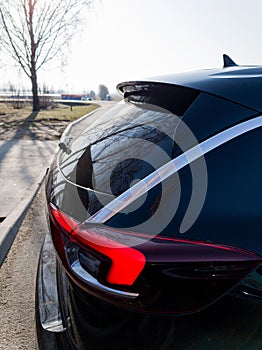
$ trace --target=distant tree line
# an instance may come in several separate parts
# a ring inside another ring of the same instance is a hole
[[[2,82],[2,83],[0,87],[0,91],[7,93],[11,93],[15,95],[21,95],[25,94],[25,93],[30,95],[30,90],[28,87],[22,86],[18,86],[18,84],[14,84],[14,83],[10,81],[8,82]],[[98,87],[98,93],[96,94],[94,90],[83,90],[83,94],[94,101],[97,98],[104,100],[108,99],[109,93],[108,87],[101,83]],[[53,86],[49,86],[45,81],[42,85],[38,84],[38,95],[55,94],[60,94],[67,93],[67,89],[63,89],[61,88],[57,89]]]

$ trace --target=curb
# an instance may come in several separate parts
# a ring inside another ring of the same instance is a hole
[[[41,171],[41,173],[38,178],[35,182],[26,192],[25,197],[11,213],[7,217],[0,225],[0,267],[1,267],[12,245],[18,231],[32,202],[44,180],[48,171],[48,167],[43,175]]]

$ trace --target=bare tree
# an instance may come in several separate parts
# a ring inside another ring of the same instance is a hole
[[[38,92],[37,73],[41,67],[64,51],[76,30],[82,22],[83,18],[84,9],[91,4],[91,0],[0,0],[0,38],[1,48],[5,50],[20,66],[31,81],[33,98],[33,110],[38,112],[40,108],[39,101]]]
[[[94,91],[92,89],[89,94],[90,98],[92,98],[94,101],[96,99],[96,95]]]

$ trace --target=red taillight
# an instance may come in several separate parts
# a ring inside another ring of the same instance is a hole
[[[79,222],[78,222],[67,215],[63,213],[52,205],[50,203],[50,211],[53,217],[54,220],[55,218],[55,223],[59,224],[67,234],[70,234],[74,228],[78,226],[79,224]]]
[[[242,280],[261,262],[261,258],[252,252],[235,247],[225,246],[218,244],[167,237],[150,237],[144,234],[129,232],[106,226],[102,224],[80,223],[50,204],[51,231],[55,247],[72,280],[89,292],[94,293],[105,300],[115,303],[119,302],[120,306],[134,308],[139,311],[147,311],[161,313],[181,314],[197,311],[210,304],[228,292]],[[126,299],[130,300],[126,304]]]
[[[53,218],[67,236],[71,242],[79,243],[83,247],[88,247],[102,254],[111,260],[111,266],[105,280],[110,283],[115,284],[131,286],[140,274],[144,267],[146,262],[145,256],[140,251],[106,237],[110,230],[110,235],[114,234],[114,229],[105,227],[102,228],[90,225],[81,224],[56,208],[52,205],[50,205],[50,211]]]
[[[81,225],[72,232],[72,239],[78,242],[88,246],[111,259],[112,263],[111,267],[106,278],[109,283],[125,285],[132,285],[135,281],[145,266],[146,260],[144,255],[140,251],[105,237],[107,231],[113,232],[112,228],[103,228],[99,230],[101,234],[96,233],[97,231],[95,227],[93,229],[89,226]]]

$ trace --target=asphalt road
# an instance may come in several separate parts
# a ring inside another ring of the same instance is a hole
[[[0,270],[0,350],[32,350],[36,349],[35,316],[35,284],[38,258],[43,239],[47,231],[45,219],[45,210],[43,188],[41,188],[35,199],[20,228],[8,256]]]

